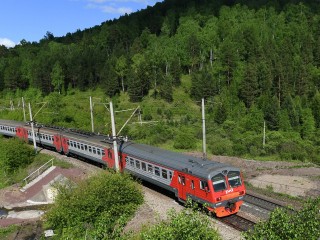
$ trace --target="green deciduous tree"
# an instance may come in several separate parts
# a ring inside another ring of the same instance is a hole
[[[315,124],[314,117],[313,117],[311,109],[307,108],[306,108],[302,110],[302,118],[301,131],[301,135],[303,139],[312,139],[315,133]]]
[[[54,87],[54,90],[58,92],[60,94],[62,89],[64,85],[64,77],[63,70],[58,60],[54,65],[51,72],[50,77],[51,75],[51,82]]]

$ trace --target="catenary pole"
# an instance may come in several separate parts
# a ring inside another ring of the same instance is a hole
[[[110,109],[111,117],[112,133],[113,145],[114,155],[116,171],[119,172],[119,160],[118,156],[117,139],[116,135],[115,122],[114,116],[113,105],[111,101],[110,103]]]
[[[206,159],[206,138],[205,123],[205,111],[204,98],[202,98],[202,126],[203,130],[202,128],[203,132],[203,159]]]
[[[32,131],[33,144],[34,146],[35,153],[37,153],[36,138],[35,140],[34,126],[32,114],[31,105],[29,102],[29,109],[30,119]]]
[[[26,122],[26,117],[25,108],[25,104],[24,97],[22,97],[22,104],[23,110],[24,122]]]
[[[94,132],[94,124],[93,113],[93,109],[92,98],[90,95],[90,108],[91,118],[92,132]]]
[[[266,132],[266,124],[264,120],[263,134],[263,149],[265,146]]]

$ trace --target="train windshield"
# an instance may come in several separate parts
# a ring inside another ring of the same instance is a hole
[[[236,187],[241,185],[242,183],[241,184],[240,172],[236,171],[229,171],[227,176],[229,184],[232,187]]]
[[[221,174],[216,175],[213,177],[212,178],[213,187],[215,192],[218,192],[226,189],[227,188],[226,184],[225,177],[224,175],[220,173]]]

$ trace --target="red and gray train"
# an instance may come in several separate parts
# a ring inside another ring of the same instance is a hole
[[[118,148],[120,171],[126,171],[139,178],[155,185],[173,192],[179,201],[183,202],[190,198],[194,201],[203,204],[218,217],[227,216],[238,212],[242,203],[246,191],[242,175],[239,168],[216,162],[165,150],[155,147],[143,144],[139,144],[129,141],[119,141]],[[67,155],[74,155],[105,166],[109,168],[115,168],[115,161],[112,141],[105,135],[86,133],[69,129],[51,127],[35,124],[34,129],[37,144]],[[32,142],[32,132],[30,124],[22,122],[6,120],[0,120],[0,134],[12,137],[17,137],[26,141]]]

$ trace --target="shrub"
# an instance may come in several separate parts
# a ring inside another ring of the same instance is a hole
[[[210,138],[210,139],[208,143],[208,147],[212,154],[217,155],[224,155],[231,156],[233,153],[233,143],[228,139],[217,137]]]
[[[19,168],[23,168],[32,162],[34,158],[34,152],[32,148],[24,142],[19,139],[15,138],[13,138],[6,141],[7,140],[2,140],[0,146],[0,163],[1,169],[11,173],[19,169]]]
[[[281,159],[286,160],[297,160],[304,161],[307,156],[307,154],[304,148],[303,148],[298,144],[294,142],[290,141],[282,143],[281,143],[279,147],[279,154]]]
[[[253,230],[244,233],[244,237],[249,240],[260,239],[273,239],[277,240],[286,239],[305,239],[316,240],[320,238],[320,215],[319,211],[320,205],[320,197],[312,200],[308,200],[304,205],[303,209],[293,214],[287,209],[279,208],[272,212],[268,221],[264,222],[258,223]]]
[[[193,134],[192,132],[187,129],[182,129],[182,130],[178,132],[176,136],[174,138],[174,142],[173,147],[177,149],[191,149],[195,147],[196,145],[196,139]]]
[[[186,209],[178,213],[174,210],[169,211],[169,217],[168,221],[163,221],[153,227],[144,229],[140,234],[140,240],[153,240],[155,239],[160,240],[178,240],[182,239],[205,240],[216,240],[221,239],[216,230],[212,226],[207,216],[203,215],[199,212],[190,209]]]
[[[152,126],[148,135],[148,144],[155,145],[164,143],[168,140],[173,138],[173,131],[169,126],[164,124],[165,123],[159,123],[159,124]]]
[[[114,239],[119,237],[123,227],[136,210],[138,206],[143,201],[142,194],[136,183],[131,180],[131,177],[125,174],[110,174],[102,173],[83,182],[76,188],[70,188],[63,186],[59,188],[59,194],[56,200],[55,206],[47,213],[46,217],[48,225],[56,230],[58,234],[58,238],[69,239],[79,239],[86,235],[90,239]]]

